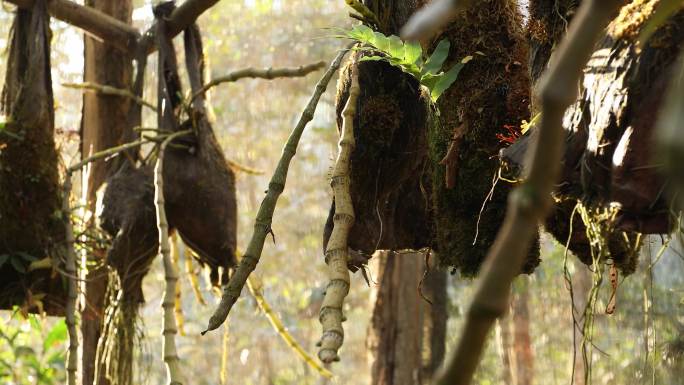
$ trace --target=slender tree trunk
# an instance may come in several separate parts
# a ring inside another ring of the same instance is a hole
[[[444,341],[446,325],[446,277],[444,272],[433,271],[426,276],[421,289],[421,282],[425,269],[425,255],[418,252],[395,253],[387,251],[379,251],[371,261],[373,274],[377,281],[377,286],[374,295],[374,308],[367,343],[370,353],[372,385],[415,385],[426,383],[427,379],[440,365],[444,355]],[[429,298],[433,302],[431,306],[424,298]]]
[[[528,304],[529,295],[528,280],[527,276],[520,276],[515,286],[514,293],[511,303],[511,314],[510,319],[513,332],[513,365],[514,369],[513,374],[514,384],[519,385],[529,385],[533,384],[534,365],[534,358],[530,332],[530,318]]]
[[[512,340],[510,328],[510,316],[508,315],[498,319],[496,327],[496,331],[499,354],[502,363],[501,372],[501,384],[513,384],[513,377],[511,363]]]
[[[440,367],[444,360],[445,354],[446,331],[448,318],[447,303],[448,305],[447,288],[448,271],[444,270],[431,269],[424,277],[422,289],[423,295],[433,303],[431,304],[424,300],[421,303],[423,308],[426,313],[424,319],[424,341],[423,370],[422,377],[426,379],[432,378]]]
[[[81,151],[83,159],[89,155],[124,142],[131,127],[125,127],[130,103],[126,98],[85,93],[84,97],[81,140]],[[104,296],[107,285],[106,268],[99,268],[87,272],[85,288],[86,302],[82,315],[83,349],[82,353],[83,367],[83,385],[100,384],[108,384],[103,375],[96,381],[94,377],[96,350],[102,326],[103,316]],[[132,69],[132,62],[130,57],[109,45],[89,36],[85,36],[84,81],[125,89],[131,89]],[[95,193],[110,173],[115,170],[116,165],[114,161],[96,161],[91,167],[83,186],[87,186],[84,192],[89,207],[93,213]],[[110,1],[106,0],[87,0],[86,5],[101,11],[127,23],[131,23],[132,7],[131,0]],[[92,254],[87,257],[95,259],[98,264],[103,264],[102,258]]]

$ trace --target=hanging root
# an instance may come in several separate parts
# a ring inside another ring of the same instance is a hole
[[[71,193],[71,173],[67,171],[64,183],[64,193],[62,205],[62,214],[64,217],[66,237],[66,245],[67,249],[65,270],[68,289],[68,295],[65,312],[65,322],[68,328],[69,342],[67,361],[67,381],[68,385],[76,385],[76,380],[78,369],[78,335],[76,325],[77,280],[75,242],[72,224],[70,218],[70,213],[69,200]]]
[[[339,361],[338,350],[342,346],[344,335],[342,324],[344,318],[342,311],[344,299],[349,292],[350,280],[347,264],[349,257],[348,244],[347,240],[350,229],[354,222],[354,215],[350,191],[350,181],[349,170],[351,154],[355,146],[353,121],[356,110],[357,99],[360,93],[358,77],[358,69],[354,67],[352,71],[349,97],[342,113],[343,119],[341,137],[338,146],[338,156],[333,171],[331,184],[334,195],[335,207],[334,224],[325,255],[329,270],[329,282],[319,316],[323,331],[320,343],[319,358],[325,363]]]
[[[161,144],[157,161],[154,171],[155,199],[155,206],[157,217],[157,224],[159,236],[159,250],[163,260],[166,285],[162,304],[163,312],[163,359],[167,368],[168,383],[172,385],[181,385],[185,383],[181,371],[180,362],[175,343],[175,337],[177,329],[174,311],[175,303],[175,290],[178,279],[178,273],[175,268],[171,255],[168,231],[169,227],[164,206],[165,202],[163,188],[163,160],[166,147],[176,137],[190,133],[190,130],[177,132],[167,137]]]

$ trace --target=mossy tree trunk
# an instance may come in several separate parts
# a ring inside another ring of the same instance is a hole
[[[3,262],[0,266],[0,309],[11,309],[16,305],[27,311],[43,310],[52,315],[63,315],[66,294],[63,288],[61,277],[53,278],[49,270],[26,271],[31,260],[50,258],[57,266],[65,250],[65,229],[63,219],[62,202],[58,168],[58,156],[54,140],[54,106],[50,62],[50,42],[49,17],[43,3],[37,2],[31,10],[19,9],[16,14],[9,43],[6,77],[2,95],[2,112],[6,117],[0,128],[0,252]],[[31,295],[50,294],[42,299],[42,310],[38,307]]]
[[[81,153],[83,158],[108,148],[124,143],[132,138],[132,128],[126,125],[130,104],[129,99],[120,97],[97,94],[88,92],[84,94],[81,143]],[[83,355],[83,385],[100,385],[109,383],[104,376],[105,370],[98,370],[99,378],[95,380],[97,346],[103,324],[105,293],[107,285],[107,270],[103,261],[104,250],[87,255],[101,268],[88,271],[85,284],[86,302],[82,315]],[[133,69],[131,57],[107,44],[89,36],[85,36],[84,81],[110,86],[121,89],[131,89]],[[120,156],[108,161],[100,160],[93,163],[84,183],[86,197],[89,209],[94,212],[95,194],[107,177],[111,175],[120,164]],[[132,9],[132,0],[111,1],[107,0],[87,0],[86,5],[101,11],[127,23],[131,23]]]

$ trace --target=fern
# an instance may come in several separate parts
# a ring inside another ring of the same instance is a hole
[[[436,102],[446,89],[454,83],[465,64],[472,60],[473,56],[467,56],[446,71],[442,70],[444,63],[448,56],[450,45],[448,40],[442,38],[430,56],[425,59],[420,44],[413,42],[404,42],[397,36],[393,35],[387,36],[364,25],[358,25],[338,37],[351,39],[363,44],[356,49],[376,53],[372,56],[365,56],[359,61],[385,61],[416,78],[419,82],[429,90],[432,101]]]

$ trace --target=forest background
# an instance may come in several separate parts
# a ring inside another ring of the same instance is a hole
[[[337,140],[334,117],[334,87],[329,87],[302,139],[274,220],[275,244],[269,240],[255,275],[260,278],[264,295],[296,339],[311,353],[319,336],[318,311],[322,299],[326,274],[321,245],[321,233],[331,196],[328,181]],[[684,343],[684,261],[682,240],[677,238],[661,256],[661,238],[648,238],[638,271],[620,284],[615,315],[604,315],[610,289],[602,288],[594,326],[592,379],[599,384],[659,383],[676,384],[682,379],[682,358],[672,355],[674,345]],[[332,29],[352,26],[343,1],[315,0],[246,0],[220,2],[197,20],[202,29],[212,78],[243,67],[289,67],[331,59],[344,42],[332,37]],[[250,296],[243,296],[220,331],[203,337],[199,336],[218,299],[203,279],[200,292],[209,304],[200,306],[185,275],[180,279],[185,335],[177,338],[180,356],[194,384],[323,384],[328,383],[295,356],[280,339]],[[542,248],[543,262],[533,275],[517,278],[514,299],[525,302],[528,326],[519,329],[510,317],[500,322],[474,380],[478,385],[506,383],[510,366],[505,365],[509,350],[531,348],[530,377],[537,384],[567,384],[572,377],[573,359],[572,298],[563,274],[566,266],[576,288],[590,289],[588,268],[572,259],[565,260],[563,247],[545,236]],[[246,245],[253,219],[283,145],[319,77],[315,73],[305,78],[266,80],[243,80],[214,89],[211,99],[219,140],[228,159],[266,173],[259,175],[238,173],[239,245]],[[63,321],[32,316],[27,320],[15,312],[0,312],[0,384],[64,384],[64,362],[67,340]],[[82,92],[61,85],[83,81],[83,32],[53,19],[52,63],[58,137],[64,164],[73,164],[77,158]],[[371,379],[365,337],[373,303],[372,288],[356,273],[346,305],[346,341],[341,353],[342,361],[332,368],[340,384],[368,384]],[[136,373],[138,384],[161,384],[166,376],[160,360],[161,332],[160,304],[164,279],[160,261],[156,261],[144,282],[145,302],[139,329],[144,336]],[[449,277],[449,316],[447,348],[453,345],[462,320],[461,315],[472,294],[471,282],[456,275]],[[3,3],[0,13],[0,60],[5,61],[13,7]],[[138,0],[133,15],[135,27],[142,29],[152,23],[151,1]],[[506,333],[525,329],[530,333],[529,346],[515,346],[518,340]],[[155,100],[154,77],[149,77],[145,98]],[[155,114],[145,110],[144,120],[153,127]],[[157,68],[153,54],[150,69]]]

